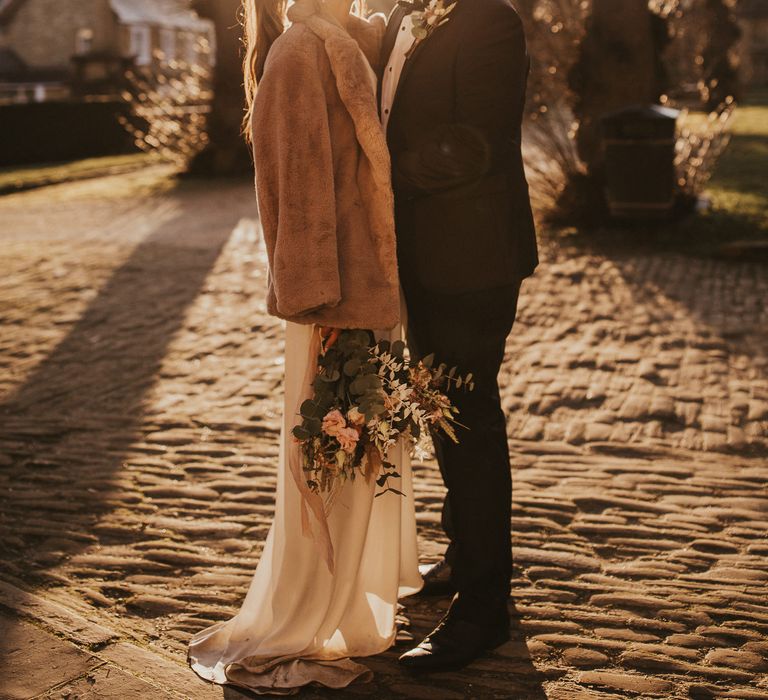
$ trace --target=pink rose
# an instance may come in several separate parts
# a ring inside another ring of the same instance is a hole
[[[323,420],[322,429],[326,434],[332,437],[338,437],[340,431],[347,427],[346,421],[342,413],[338,410],[333,410],[327,414]]]
[[[336,436],[337,439],[343,450],[349,454],[352,454],[356,448],[360,437],[358,432],[356,429],[347,427],[340,430]]]

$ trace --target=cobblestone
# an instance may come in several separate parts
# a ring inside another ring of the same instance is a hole
[[[195,631],[234,614],[244,596],[271,521],[281,403],[282,329],[264,310],[264,255],[256,237],[254,197],[251,182],[188,182],[172,188],[162,167],[0,198],[0,549],[4,550],[0,602],[10,622],[4,643],[18,649],[40,629],[84,663],[73,677],[56,668],[40,678],[75,695],[94,685],[108,698],[107,671],[124,680],[125,697],[214,698],[242,696],[201,683],[184,665],[186,642]],[[541,270],[523,286],[518,327],[510,339],[501,381],[514,469],[514,640],[466,671],[419,679],[403,676],[394,662],[399,650],[432,627],[445,605],[408,600],[398,648],[369,661],[377,681],[348,691],[350,695],[401,698],[450,697],[591,700],[602,698],[768,698],[768,579],[765,534],[768,523],[768,380],[766,370],[768,277],[763,266],[642,252],[545,252]],[[433,561],[445,546],[439,523],[442,484],[433,461],[416,464],[416,493],[422,554]],[[8,677],[6,693],[31,693]],[[312,689],[303,698],[336,697]]]

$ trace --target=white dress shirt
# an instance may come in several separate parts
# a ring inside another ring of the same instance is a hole
[[[415,41],[412,31],[413,24],[411,15],[406,15],[403,20],[399,29],[397,38],[388,63],[385,70],[382,82],[381,107],[381,119],[385,132],[387,127],[396,91],[406,59],[406,54]]]

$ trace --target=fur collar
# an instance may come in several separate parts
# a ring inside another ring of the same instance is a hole
[[[373,167],[374,176],[379,185],[388,187],[390,180],[389,152],[378,115],[377,99],[371,83],[370,67],[366,65],[366,55],[374,57],[384,31],[384,23],[375,18],[372,23],[354,16],[350,17],[349,30],[354,34],[354,38],[334,17],[324,11],[319,0],[297,0],[288,10],[288,19],[293,23],[302,23],[322,40],[326,51],[339,95],[353,121],[360,146]]]

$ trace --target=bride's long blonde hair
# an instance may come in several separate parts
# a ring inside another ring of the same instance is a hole
[[[243,62],[246,111],[242,125],[242,131],[248,142],[252,142],[252,130],[251,123],[256,87],[263,74],[267,55],[273,43],[284,31],[286,22],[287,0],[242,0],[241,22],[243,26],[244,58]]]
[[[288,0],[242,0],[241,19],[243,31],[244,57],[243,61],[244,83],[246,102],[246,109],[242,124],[242,132],[248,142],[252,143],[252,121],[253,107],[257,85],[263,74],[267,55],[273,43],[285,31]],[[365,0],[355,0],[355,14],[365,15]]]

